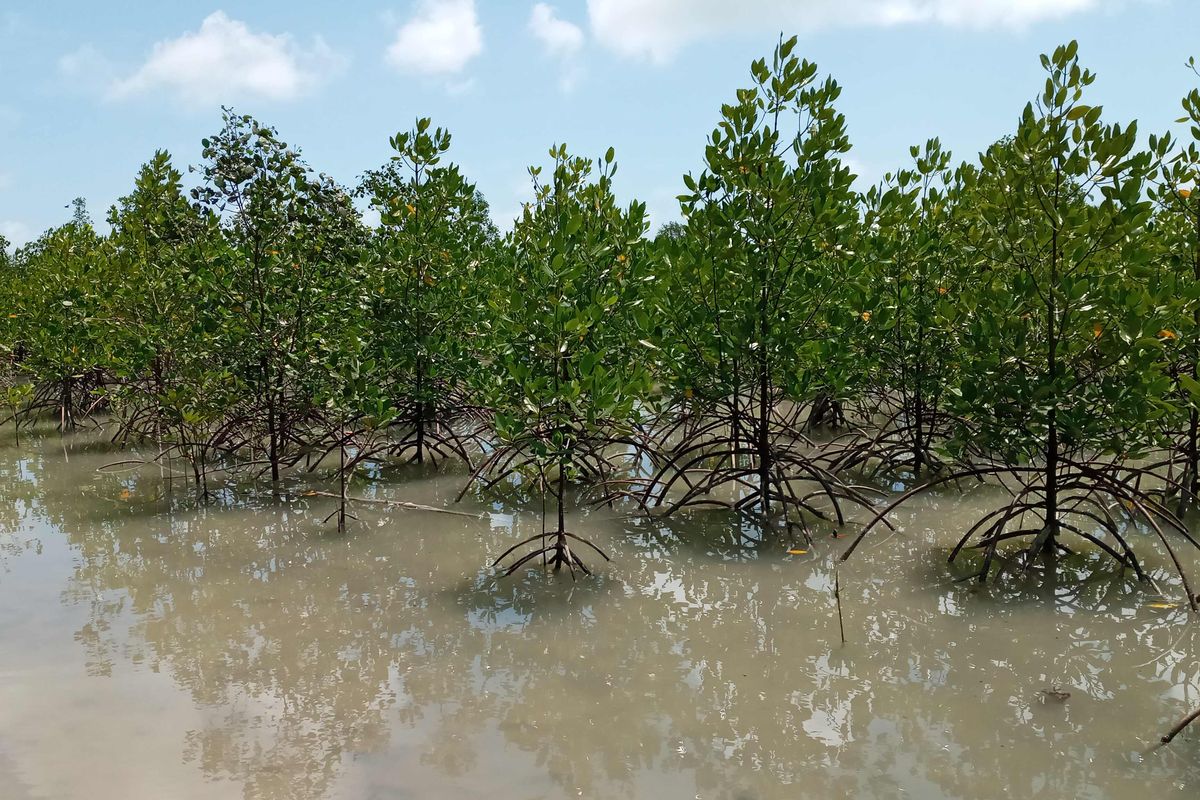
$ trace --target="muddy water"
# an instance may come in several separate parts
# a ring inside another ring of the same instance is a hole
[[[1118,580],[1075,581],[1069,568],[1056,584],[1008,582],[981,590],[956,582],[944,559],[954,528],[986,506],[987,494],[935,496],[903,517],[903,532],[872,539],[840,573],[847,644],[842,646],[832,590],[832,558],[845,543],[822,538],[804,554],[788,554],[789,542],[759,540],[726,515],[709,513],[649,524],[599,512],[570,519],[613,555],[595,578],[575,582],[534,570],[499,582],[484,564],[539,524],[535,511],[466,502],[459,507],[489,513],[485,520],[364,506],[344,537],[321,522],[332,502],[293,486],[282,500],[233,489],[200,506],[181,484],[168,495],[157,472],[99,472],[118,456],[84,435],[65,442],[51,434],[17,448],[0,444],[0,797],[7,798],[492,798],[999,798],[1003,797],[1192,798],[1200,791],[1200,729],[1156,750],[1150,744],[1200,699],[1199,635],[1183,610]],[[459,476],[424,474],[353,489],[377,497],[447,505],[461,484]],[[1149,557],[1165,594],[1180,595],[1161,557]]]

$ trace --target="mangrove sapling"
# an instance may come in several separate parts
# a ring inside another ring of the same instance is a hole
[[[11,421],[15,445],[20,447],[21,412],[32,396],[35,388],[20,371],[21,352],[23,348],[19,326],[20,314],[16,312],[17,297],[22,291],[20,281],[21,276],[9,251],[10,242],[0,234],[0,309],[4,310],[0,315],[0,400],[9,412],[8,418],[0,421],[0,426]]]
[[[108,391],[110,415],[117,425],[111,439],[126,444],[132,441],[152,442],[165,479],[170,479],[172,457],[181,457],[190,464],[199,491],[211,449],[201,444],[207,437],[197,391],[217,359],[210,345],[213,310],[209,301],[206,261],[211,239],[219,234],[214,218],[195,209],[182,191],[182,174],[172,166],[169,154],[160,150],[138,173],[133,191],[110,210],[109,221],[112,230],[105,247],[110,270],[123,277],[101,299],[100,320],[114,379]]]
[[[864,196],[864,231],[856,251],[866,268],[857,345],[861,348],[868,392],[861,400],[871,432],[852,438],[838,460],[837,469],[887,475],[903,469],[919,480],[925,473],[945,466],[938,448],[952,434],[954,421],[944,404],[945,395],[956,385],[959,344],[956,296],[967,282],[954,231],[954,217],[961,181],[950,170],[950,154],[933,138],[921,149],[912,146],[913,166],[891,174]]]
[[[1158,336],[1163,343],[1163,369],[1171,377],[1172,386],[1171,397],[1178,413],[1169,415],[1167,436],[1168,458],[1164,466],[1178,482],[1177,512],[1182,515],[1196,504],[1200,491],[1200,194],[1194,194],[1200,172],[1200,90],[1193,90],[1182,102],[1186,116],[1178,121],[1190,123],[1191,140],[1175,151],[1172,136],[1151,137],[1151,148],[1160,162],[1156,184],[1150,192],[1156,206],[1153,241],[1161,268],[1154,274],[1170,304],[1171,312]]]
[[[16,253],[11,270],[18,275],[8,315],[20,354],[19,369],[36,387],[21,413],[29,418],[50,414],[57,418],[60,431],[71,430],[101,403],[106,379],[104,346],[96,321],[102,286],[108,285],[100,236],[94,231],[83,200],[75,200],[72,221],[48,231]]]
[[[906,493],[877,513],[843,556],[843,560],[890,511],[931,488],[962,478],[994,478],[1008,493],[998,506],[971,525],[950,553],[951,562],[969,547],[984,554],[975,577],[984,582],[1003,556],[1002,545],[1024,540],[1013,564],[1028,568],[1044,561],[1052,571],[1057,556],[1074,552],[1062,538],[1076,536],[1147,581],[1132,544],[1131,520],[1153,529],[1174,562],[1194,609],[1196,601],[1163,526],[1175,527],[1191,544],[1197,544],[1177,518],[1144,488],[1145,471],[1133,460],[1148,437],[1166,382],[1155,368],[1158,298],[1149,290],[1145,226],[1152,210],[1142,191],[1151,166],[1150,154],[1136,151],[1137,128],[1101,124],[1101,109],[1080,102],[1094,74],[1079,67],[1074,42],[1042,58],[1048,75],[1043,95],[1023,111],[1015,136],[988,149],[966,188],[969,218],[965,245],[978,255],[980,273],[969,298],[972,314],[963,335],[962,384],[951,401],[970,425],[950,441],[963,463]]]
[[[223,234],[212,260],[220,296],[211,299],[230,311],[219,330],[230,373],[245,387],[244,400],[225,414],[235,428],[249,432],[248,442],[265,450],[263,457],[250,463],[278,483],[282,470],[301,461],[311,422],[322,428],[314,390],[329,376],[323,365],[308,358],[309,347],[342,323],[335,309],[326,303],[347,271],[353,270],[365,233],[347,192],[326,177],[314,174],[295,150],[283,143],[274,129],[226,110],[223,130],[203,141],[202,185],[192,191],[195,201],[223,220]]]
[[[485,201],[454,164],[443,164],[451,142],[450,134],[423,117],[410,131],[396,134],[390,141],[396,153],[389,164],[366,175],[359,190],[379,213],[382,222],[373,237],[363,266],[364,278],[374,289],[369,302],[373,325],[367,333],[369,351],[376,364],[376,378],[396,412],[392,423],[400,435],[363,450],[362,457],[385,455],[419,464],[451,457],[470,463],[472,451],[478,447],[479,426],[487,414],[470,399],[467,389],[470,374],[480,363],[478,342],[488,326],[486,306],[486,270],[498,237]]]
[[[332,402],[326,405],[338,423],[333,433],[335,438],[335,444],[338,454],[338,466],[336,472],[338,479],[337,508],[323,519],[326,524],[330,519],[336,516],[337,522],[337,533],[342,534],[346,533],[347,519],[358,519],[347,511],[349,474],[347,458],[347,449],[352,439],[352,433],[349,422],[349,416],[344,407],[336,407]]]
[[[789,533],[796,524],[809,536],[808,515],[844,522],[843,505],[870,505],[865,495],[833,474],[806,435],[805,404],[819,396],[838,395],[846,376],[837,329],[847,322],[846,302],[855,263],[847,246],[857,219],[851,172],[840,159],[849,149],[844,117],[833,107],[841,91],[833,80],[818,81],[816,65],[794,56],[795,38],[779,44],[771,61],[757,60],[752,65],[753,88],[739,90],[736,103],[726,106],[706,148],[706,168],[698,177],[684,176],[687,192],[680,197],[687,230],[665,242],[670,258],[659,314],[664,320],[668,391],[678,407],[656,438],[655,468],[641,484],[641,504],[670,513],[687,505],[716,505],[752,515],[766,527],[775,524],[779,512]]]
[[[527,539],[501,554],[496,564],[526,544],[538,544],[508,567],[507,575],[541,555],[555,571],[564,566],[591,574],[573,543],[587,546],[606,559],[602,549],[565,528],[566,485],[580,477],[606,484],[618,470],[617,461],[636,457],[620,447],[636,444],[627,434],[638,415],[637,401],[648,394],[650,384],[645,336],[638,330],[647,315],[637,312],[642,275],[646,273],[645,206],[637,202],[620,209],[612,192],[614,150],[595,162],[570,155],[562,144],[551,149],[552,171],[543,181],[540,168],[531,168],[535,200],[526,206],[507,242],[512,268],[497,272],[498,290],[493,301],[500,348],[494,363],[495,377],[485,389],[492,405],[497,443],[473,474],[488,490],[517,477],[532,478],[544,497],[549,490],[557,503],[557,522],[552,530]]]
[[[12,421],[14,441],[15,446],[20,447],[20,412],[24,405],[32,395],[34,387],[29,383],[17,383],[4,387],[3,401],[11,413],[8,421]]]
[[[327,430],[322,448],[313,447],[324,456],[315,460],[313,467],[319,465],[334,450],[337,454],[338,506],[324,521],[337,517],[337,532],[345,534],[347,519],[358,519],[347,511],[349,482],[362,458],[358,443],[371,432],[387,425],[395,414],[395,409],[388,405],[379,386],[374,379],[375,365],[371,360],[362,361],[361,356],[371,319],[365,314],[354,312],[368,307],[367,285],[348,278],[338,293],[339,300],[344,306],[341,311],[342,326],[329,328],[330,338],[323,341],[317,353],[320,362],[328,366],[329,373],[318,392],[317,398],[323,401]]]

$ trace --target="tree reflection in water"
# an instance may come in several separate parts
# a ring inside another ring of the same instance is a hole
[[[182,755],[209,778],[237,781],[247,798],[325,798],[349,776],[379,796],[533,796],[761,798],[822,797],[992,797],[1011,796],[1164,797],[1200,786],[1200,748],[1185,736],[1170,748],[1141,753],[1181,712],[1198,701],[1196,639],[1182,609],[1150,609],[1148,597],[1110,580],[1081,581],[1096,565],[1079,564],[1054,587],[1025,588],[1016,580],[981,588],[953,583],[941,538],[925,529],[972,510],[936,497],[901,521],[908,532],[866,552],[841,575],[849,645],[840,646],[831,589],[837,548],[820,541],[806,554],[788,555],[782,542],[761,540],[724,514],[698,512],[663,523],[630,521],[599,513],[578,522],[615,557],[603,574],[579,583],[534,570],[499,581],[482,564],[537,523],[537,512],[491,522],[407,511],[359,510],[362,522],[339,538],[320,525],[329,501],[294,496],[282,502],[230,492],[200,508],[185,491],[163,498],[159,476],[94,473],[104,452],[74,454],[69,466],[48,446],[16,468],[10,454],[0,454],[0,522],[13,531],[32,513],[62,532],[78,556],[63,602],[90,605],[89,621],[76,634],[94,675],[107,675],[118,658],[170,676],[204,714],[203,727],[178,731]],[[377,484],[377,493],[430,504],[450,503],[461,477],[427,473],[398,485]],[[1153,561],[1156,581],[1171,584],[1172,571]]]

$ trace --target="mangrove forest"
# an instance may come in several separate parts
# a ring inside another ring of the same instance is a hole
[[[456,162],[452,132],[423,116],[391,137],[391,159],[347,183],[319,171],[272,125],[227,107],[193,166],[153,152],[100,226],[82,198],[64,222],[17,248],[0,242],[0,494],[26,511],[0,521],[19,534],[21,513],[45,516],[69,541],[73,588],[93,609],[77,634],[91,671],[154,663],[208,710],[278,699],[198,726],[185,751],[212,778],[241,780],[247,797],[325,797],[344,754],[389,750],[383,715],[396,713],[437,745],[424,756],[460,778],[496,756],[461,744],[481,729],[534,758],[556,793],[644,796],[658,790],[638,770],[674,758],[695,770],[695,797],[778,797],[766,786],[814,780],[825,796],[883,796],[889,785],[860,782],[915,766],[847,763],[818,778],[820,755],[790,753],[789,741],[815,729],[783,700],[757,699],[760,687],[785,685],[808,656],[785,629],[815,625],[822,657],[810,666],[848,706],[864,704],[847,676],[869,668],[882,721],[856,734],[904,740],[930,797],[971,796],[1023,757],[1008,713],[964,727],[911,698],[959,669],[973,677],[958,702],[990,697],[1032,726],[1102,724],[1088,698],[1113,696],[1106,723],[1149,744],[1135,760],[1171,787],[1200,786],[1200,754],[1187,724],[1200,717],[1200,663],[1190,649],[1200,596],[1200,87],[1153,121],[1115,120],[1090,98],[1095,80],[1072,41],[1041,57],[1044,80],[981,154],[952,154],[937,137],[911,145],[909,158],[869,187],[855,174],[840,84],[783,37],[691,143],[698,166],[679,181],[678,220],[651,230],[645,203],[616,195],[619,154],[554,145],[528,172],[529,200],[509,226],[496,226],[487,200]],[[1029,796],[1134,797],[1141,778],[1088,773],[1086,750],[1048,751]],[[1124,666],[1153,672],[1170,702],[1125,701],[1106,676]],[[638,763],[605,759],[624,734],[646,744]],[[846,742],[850,723],[832,711],[820,739]],[[1042,661],[1071,647],[1077,672],[1052,673]],[[952,752],[973,764],[974,781],[937,762]],[[274,718],[264,743],[236,714]],[[446,667],[451,653],[474,653],[471,666]],[[743,783],[735,760],[769,783]],[[92,510],[64,503],[81,490]],[[659,718],[636,697],[669,707]]]

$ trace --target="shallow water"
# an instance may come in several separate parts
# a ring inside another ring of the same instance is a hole
[[[935,495],[901,517],[902,533],[872,538],[840,572],[847,644],[841,645],[832,588],[834,559],[846,543],[823,537],[803,555],[788,555],[788,541],[760,541],[724,513],[695,514],[665,523],[630,521],[609,512],[570,517],[573,529],[592,537],[614,557],[589,580],[530,571],[499,581],[485,565],[508,546],[539,529],[538,513],[464,501],[459,508],[489,513],[484,520],[363,505],[344,537],[322,522],[333,502],[292,487],[283,499],[232,489],[201,505],[181,482],[167,495],[158,472],[100,472],[119,456],[92,438],[48,435],[16,447],[0,444],[0,798],[478,798],[806,798],[1195,797],[1200,788],[1200,726],[1163,749],[1151,745],[1200,699],[1199,638],[1183,607],[1155,608],[1164,598],[1115,580],[1008,583],[981,589],[956,582],[944,559],[954,531],[986,505],[988,493]],[[354,492],[441,506],[451,504],[462,476],[427,474],[352,488]],[[1182,597],[1161,556],[1150,550],[1155,576],[1172,603]]]

